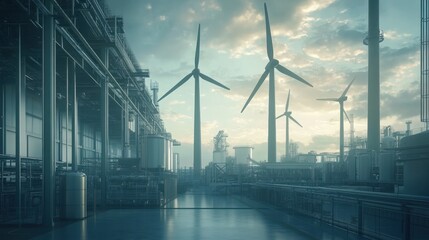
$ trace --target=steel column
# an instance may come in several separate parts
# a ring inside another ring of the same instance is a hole
[[[25,123],[25,59],[22,55],[22,26],[18,24],[18,71],[16,85],[16,114],[15,131],[16,135],[15,140],[15,171],[16,194],[17,214],[17,218],[19,226],[21,226],[22,220],[22,194],[21,171],[21,156],[22,152],[21,150],[22,142],[25,138],[25,131],[23,131],[23,127]]]
[[[104,81],[101,81],[100,103],[101,115],[101,204],[104,209],[106,207],[107,197],[107,173],[109,153],[109,89],[108,84],[109,80],[107,76]],[[105,66],[108,68],[109,64],[109,50],[110,49],[106,48],[102,50],[101,57]]]
[[[78,111],[77,94],[76,71],[76,64],[74,60],[68,59],[67,63],[68,67],[69,92],[70,92],[69,96],[69,100],[71,104],[71,136],[72,140],[71,145],[71,150],[72,170],[77,172],[78,154]]]
[[[126,158],[130,157],[130,143],[129,124],[129,103],[127,99],[126,98],[124,102],[123,119],[123,152],[122,156]],[[125,89],[127,95],[129,95],[129,86],[128,82]]]
[[[55,162],[55,135],[56,89],[56,70],[55,35],[55,22],[53,14],[49,14],[43,16],[43,159],[44,175],[43,182],[44,186],[43,225],[50,227],[54,227],[54,206]],[[51,1],[45,1],[45,5],[50,12],[53,13],[53,7]]]

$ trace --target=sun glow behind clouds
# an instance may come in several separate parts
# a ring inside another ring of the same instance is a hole
[[[149,68],[152,76],[159,82],[160,90],[158,94],[162,95],[193,68],[197,23],[202,25],[200,65],[203,72],[231,88],[231,91],[223,91],[205,83],[201,83],[202,106],[203,142],[211,152],[211,140],[218,130],[224,129],[229,135],[228,140],[232,146],[247,144],[264,144],[267,140],[267,127],[268,83],[264,83],[244,113],[239,113],[263,71],[267,60],[263,3],[256,0],[240,1],[218,0],[149,1],[145,0],[133,1],[108,0],[114,14],[123,15],[127,39],[132,49],[144,68]],[[295,1],[271,0],[267,2],[273,36],[275,56],[284,65],[313,84],[315,88],[310,88],[276,72],[276,110],[278,114],[283,112],[288,90],[291,90],[293,114],[304,127],[291,127],[290,138],[299,143],[301,152],[313,151],[335,151],[338,147],[339,117],[338,104],[321,103],[314,99],[324,97],[338,97],[352,78],[356,76],[356,81],[349,91],[349,100],[344,104],[349,115],[354,114],[356,135],[363,137],[366,133],[367,49],[362,43],[367,27],[367,10],[362,1],[344,0],[309,0]],[[380,24],[385,33],[385,41],[380,44],[380,70],[382,99],[383,105],[381,111],[383,115],[382,125],[393,125],[398,130],[403,130],[405,120],[412,119],[414,127],[419,128],[419,90],[419,17],[419,1],[380,1]],[[161,116],[167,129],[179,141],[192,143],[193,123],[194,83],[192,79],[160,104]],[[285,143],[285,128],[283,120],[277,120],[277,143]],[[349,123],[345,122],[346,140],[349,133]],[[144,15],[138,10],[146,9]],[[406,4],[406,11],[400,11]],[[397,18],[402,13],[400,23]]]

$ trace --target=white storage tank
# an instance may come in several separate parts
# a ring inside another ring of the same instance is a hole
[[[179,164],[179,153],[173,153],[173,172],[177,173],[178,172]]]
[[[249,158],[252,159],[253,159],[252,153],[253,151],[253,147],[247,146],[236,146],[238,147],[234,147],[235,153],[235,163],[238,164],[244,164],[248,165],[249,163]]]
[[[173,169],[173,142],[171,139],[167,138],[166,140],[165,138],[165,162],[164,167],[165,165],[165,170],[172,171]]]
[[[61,186],[62,192],[60,196],[60,214],[62,218],[69,219],[82,219],[87,217],[87,178],[85,174],[80,172],[68,172],[62,176]]]
[[[144,152],[142,160],[141,168],[153,169],[158,168],[163,169],[166,167],[165,164],[167,160],[167,141],[165,137],[158,135],[146,135],[143,144]]]

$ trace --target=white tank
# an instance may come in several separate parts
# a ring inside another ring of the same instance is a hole
[[[157,135],[146,135],[144,141],[144,155],[142,159],[142,163],[141,168],[150,168],[148,169],[159,168],[163,169],[166,167],[165,165],[168,159],[167,154],[167,141],[165,137]]]
[[[177,173],[179,166],[179,153],[173,153],[173,172]]]
[[[235,153],[235,163],[238,164],[243,164],[248,165],[249,163],[249,158],[252,159],[253,159],[252,153],[253,149],[253,147],[247,146],[236,146],[238,147],[234,147]]]

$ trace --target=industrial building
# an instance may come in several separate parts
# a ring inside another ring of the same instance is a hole
[[[94,211],[97,207],[130,206],[161,206],[176,196],[177,175],[176,177],[178,156],[173,157],[173,140],[171,134],[167,133],[160,116],[156,92],[158,86],[152,86],[154,93],[150,93],[148,81],[149,70],[141,67],[129,48],[125,37],[122,18],[110,15],[103,1],[0,1],[1,22],[0,26],[1,56],[0,139],[1,187],[0,224],[35,224],[52,225],[56,217],[71,218],[86,218],[87,210]]]
[[[409,121],[405,132],[394,132],[390,126],[384,127],[384,136],[380,138],[379,79],[379,43],[384,39],[378,25],[378,1],[371,0],[369,6],[370,32],[364,43],[368,45],[370,90],[367,139],[357,139],[351,126],[350,142],[345,147],[343,121],[340,128],[340,153],[298,153],[298,143],[287,140],[285,157],[279,162],[276,158],[276,145],[269,147],[267,162],[253,158],[257,149],[250,145],[234,145],[234,155],[228,152],[227,132],[221,129],[213,139],[213,156],[208,166],[201,166],[201,131],[199,98],[196,124],[198,149],[194,149],[194,168],[182,168],[180,155],[175,149],[181,145],[164,126],[158,103],[158,83],[150,80],[150,70],[140,64],[127,42],[123,18],[111,14],[104,0],[0,0],[0,239],[15,239],[234,239],[239,238],[273,239],[285,237],[292,239],[425,239],[429,233],[429,131],[412,134]],[[428,122],[427,93],[429,67],[425,57],[429,39],[422,39],[422,104],[422,122]],[[274,68],[286,72],[273,56],[272,43],[268,51],[269,62],[262,77],[270,75],[270,99],[274,99]],[[195,69],[170,90],[164,97],[179,87],[193,75],[198,83],[198,76],[212,83],[216,81],[200,73],[198,68],[200,32],[199,26]],[[268,142],[276,140],[274,101],[270,100]],[[422,0],[422,29],[428,29],[429,5]],[[264,79],[262,79],[243,108],[247,106]],[[265,4],[266,26],[269,32],[268,12]],[[287,100],[285,115],[291,118]],[[344,110],[341,103],[340,113],[342,122]]]

